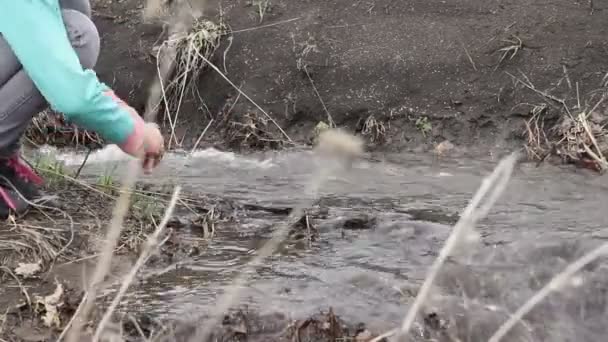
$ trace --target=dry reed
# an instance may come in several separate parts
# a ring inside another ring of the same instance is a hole
[[[510,316],[508,320],[500,326],[498,330],[491,336],[488,342],[499,342],[518,322],[544,299],[553,292],[565,286],[570,279],[585,266],[602,256],[608,254],[608,243],[604,243],[573,262],[557,275],[534,295],[529,300]]]
[[[467,242],[469,243],[477,241],[478,235],[474,230],[477,222],[485,217],[496,202],[505,189],[510,178],[518,157],[518,153],[512,153],[500,161],[494,170],[488,177],[484,178],[480,187],[454,227],[439,255],[431,266],[427,275],[414,301],[402,323],[401,328],[392,330],[375,338],[370,342],[378,342],[385,338],[395,335],[401,340],[405,340],[419,312],[427,298],[434,282],[441,268],[449,256],[453,255],[456,251],[458,247]]]
[[[109,321],[114,311],[120,302],[120,301],[135,278],[136,274],[159,244],[159,239],[160,235],[167,224],[172,214],[178,199],[182,187],[178,185],[175,189],[168,207],[161,222],[157,227],[153,233],[149,236],[139,257],[135,264],[131,269],[123,281],[119,290],[115,297],[103,316],[95,332],[93,339],[94,342],[98,341],[102,333],[104,328]]]

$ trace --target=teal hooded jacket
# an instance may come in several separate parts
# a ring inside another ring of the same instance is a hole
[[[83,68],[70,42],[64,25],[58,0],[0,0],[0,32],[19,60],[23,68],[53,110],[62,113],[67,120],[85,129],[96,132],[108,142],[120,145],[138,139],[133,137],[143,121],[133,110],[115,96],[111,89],[99,80],[94,71]]]

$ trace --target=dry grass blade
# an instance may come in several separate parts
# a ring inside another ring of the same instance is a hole
[[[394,335],[398,332],[398,329],[393,329],[376,337],[369,341],[370,342],[381,342],[385,340],[385,339]]]
[[[402,324],[399,334],[403,339],[409,331],[419,311],[426,300],[430,291],[434,281],[445,261],[455,250],[462,241],[470,237],[473,231],[476,222],[485,217],[491,208],[505,189],[517,160],[518,154],[513,153],[502,160],[501,160],[491,175],[484,179],[481,186],[463,213],[446,242],[439,255],[431,267],[428,274]],[[481,202],[487,197],[485,203]]]
[[[79,313],[82,309],[83,305],[88,297],[88,293],[85,293],[81,301],[74,314],[69,321],[64,329],[60,334],[56,341],[56,342],[60,342],[64,337],[69,330],[69,329],[72,325],[74,321],[79,315]]]
[[[273,23],[244,29],[238,30],[233,30],[229,32],[230,34],[246,32],[276,26],[288,23],[302,19],[302,17],[295,17],[297,18],[293,18]]]
[[[99,284],[103,281],[110,268],[113,254],[123,228],[123,222],[129,207],[131,191],[141,170],[141,161],[139,158],[131,161],[125,180],[121,189],[121,193],[114,208],[112,217],[102,249],[100,257],[92,277],[90,285],[87,291],[88,295],[84,301],[82,309],[75,320],[67,336],[67,342],[79,342],[81,329],[88,317],[95,301]]]
[[[460,43],[460,44],[464,51],[470,63],[475,71],[478,71],[478,69],[475,62],[474,61],[471,55],[465,45],[461,40]]]
[[[109,321],[113,312],[114,312],[120,301],[135,278],[136,275],[139,270],[147,260],[149,256],[158,245],[159,237],[171,217],[179,196],[182,187],[178,185],[175,189],[168,207],[161,222],[154,231],[152,235],[149,236],[138,259],[127,275],[122,283],[120,288],[114,299],[102,318],[95,332],[93,339],[94,342],[98,341],[106,325]]]
[[[128,209],[130,197],[133,192],[132,189],[135,184],[141,170],[141,158],[138,158],[130,163],[126,178],[119,191],[120,195],[117,201],[104,245],[87,294],[74,317],[74,321],[68,333],[68,341],[70,342],[79,340],[80,335],[80,331],[92,308],[96,295],[98,284],[103,280],[109,269],[115,248],[122,230],[122,225]],[[151,238],[157,237],[166,224],[178,198],[181,187],[177,187],[168,207],[165,217]],[[147,120],[154,120],[156,116],[155,108],[149,105],[156,102],[154,97],[164,96],[165,93],[155,92],[153,88],[148,104],[147,111],[144,116]],[[136,271],[147,258],[140,258],[127,278],[134,277]],[[131,281],[125,282],[114,301],[119,301],[128,287]],[[168,74],[159,73],[156,86],[162,85],[162,78]],[[107,313],[108,317],[103,316],[107,322],[113,309]],[[207,130],[206,128],[199,138],[199,142]],[[189,155],[191,156],[198,143],[197,143]],[[99,331],[102,331],[103,326],[101,323]]]
[[[319,100],[327,116],[328,123],[330,127],[331,128],[336,127],[335,123],[330,113],[317,88],[310,74],[306,65],[303,65],[303,70],[307,76],[315,94]]]
[[[574,120],[568,107],[564,99],[559,98],[548,93],[540,90],[535,87],[526,75],[522,73],[522,77],[525,79],[521,79],[510,73],[506,72],[510,77],[518,83],[522,84],[527,88],[538,94],[544,98],[560,104],[570,117]]]
[[[572,263],[568,266],[532,297],[512,315],[509,318],[494,334],[487,342],[499,342],[517,323],[537,305],[548,296],[548,295],[564,286],[574,275],[584,267],[601,256],[608,254],[608,243],[604,243],[595,249],[591,251]]]
[[[591,155],[596,161],[603,171],[608,167],[608,162],[605,158],[594,134],[591,129],[587,120],[588,114],[584,112],[580,113],[578,118],[580,122],[588,136],[589,139],[595,148],[597,152],[597,154],[592,151],[585,143],[583,145],[587,153]],[[600,101],[596,105],[589,113],[591,113],[604,101],[605,97],[602,97]]]
[[[30,297],[26,289],[23,285],[19,279],[8,267],[4,266],[0,266],[0,270],[2,270],[14,278],[18,285],[21,291],[25,297],[27,301],[28,306],[30,307],[32,306],[32,302]]]
[[[68,213],[61,209],[30,201],[20,194],[17,188],[4,176],[0,176],[7,184],[11,186],[16,193],[20,195],[22,200],[32,207],[47,217],[51,221],[55,221],[46,214],[44,210],[56,211],[62,214],[68,221],[70,236],[68,240],[61,248],[57,249],[53,246],[53,239],[56,243],[65,239],[59,234],[59,230],[50,228],[20,224],[13,220],[13,228],[2,232],[0,235],[0,250],[5,249],[12,249],[19,245],[21,247],[25,247],[31,250],[38,250],[40,253],[34,253],[44,260],[50,258],[53,263],[66,251],[73,241],[74,237],[74,222],[72,217]],[[16,232],[12,238],[5,240],[3,239],[4,235],[12,232]],[[24,244],[19,244],[15,236],[23,237]],[[35,243],[37,249],[30,245],[30,242]],[[43,233],[38,232],[43,231]]]
[[[195,143],[191,151],[190,155],[192,155],[196,149],[199,145],[202,139],[206,133],[207,131],[214,121],[215,120],[211,119]]]
[[[289,136],[271,116],[261,107],[246,94],[238,87],[226,76],[222,73],[220,69],[212,63],[204,56],[199,53],[199,57],[202,59],[213,69],[223,78],[235,89],[257,108],[259,110],[265,115],[267,119],[271,121],[279,130],[281,133],[288,141],[293,143],[293,140]]]

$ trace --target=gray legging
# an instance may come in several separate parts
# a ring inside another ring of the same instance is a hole
[[[21,137],[34,116],[49,106],[46,101],[23,69],[17,58],[8,44],[0,33],[0,157],[8,157],[13,154],[19,149]],[[93,69],[99,56],[100,40],[96,27],[91,20],[91,8],[89,0],[60,0],[63,20],[67,29],[71,44],[75,50],[83,67],[89,69]]]

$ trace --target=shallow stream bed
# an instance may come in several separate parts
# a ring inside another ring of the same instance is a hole
[[[355,163],[351,171],[333,176],[322,188],[317,205],[327,211],[326,217],[314,220],[319,235],[313,242],[285,245],[254,274],[245,291],[243,304],[260,313],[280,312],[294,318],[301,318],[330,307],[345,320],[364,323],[375,331],[391,328],[400,322],[428,268],[449,234],[452,226],[486,175],[496,166],[497,159],[436,158],[422,155],[395,154],[379,156]],[[606,207],[608,192],[604,177],[582,170],[544,165],[523,164],[517,167],[506,191],[487,218],[480,223],[481,243],[463,258],[447,265],[431,298],[441,319],[456,322],[473,318],[476,324],[466,323],[470,334],[488,337],[486,329],[493,329],[568,263],[608,237]],[[237,224],[218,224],[212,241],[200,245],[200,254],[176,262],[166,269],[145,269],[146,280],[134,286],[126,298],[129,312],[139,311],[159,317],[181,319],[202,315],[212,310],[221,291],[251,258],[285,216],[267,213],[241,218]],[[142,178],[151,182],[179,182],[187,192],[198,192],[267,207],[292,207],[301,201],[316,164],[310,151],[295,151],[245,156],[209,149],[197,152],[189,161],[178,155],[169,155],[154,175]],[[552,297],[529,317],[531,328],[524,329],[536,340],[565,341],[575,337],[577,341],[595,341],[606,332],[606,278],[603,263],[588,268],[578,287]],[[92,180],[113,167],[109,155],[93,154],[82,172],[83,177]],[[60,158],[76,168],[83,155],[61,154]]]

